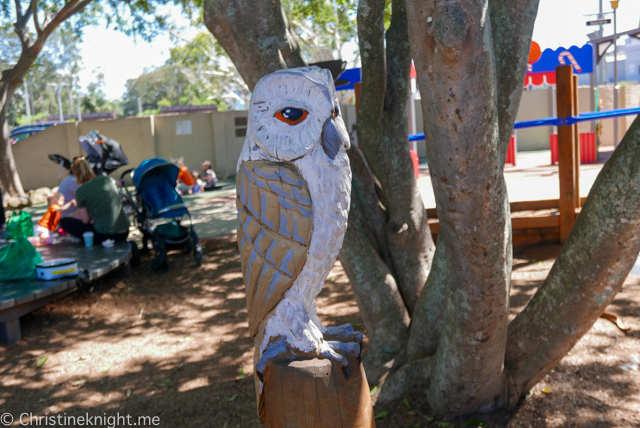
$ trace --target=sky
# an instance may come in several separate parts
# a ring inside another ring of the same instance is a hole
[[[104,91],[109,99],[117,99],[124,93],[126,81],[140,75],[144,69],[162,65],[169,56],[169,49],[175,45],[168,35],[159,36],[150,43],[146,43],[139,38],[135,39],[111,29],[94,27],[85,29],[85,33],[81,47],[81,54],[84,60],[84,68],[80,74],[80,80],[83,87],[95,80],[95,72],[104,72],[105,85]],[[532,39],[539,43],[543,50],[547,48],[555,49],[561,46],[568,47],[572,45],[583,46],[588,40],[587,34],[599,28],[586,26],[586,21],[598,18],[585,15],[598,13],[600,0],[540,0],[539,8]],[[640,0],[620,0],[617,15],[617,31],[622,32],[640,27]],[[178,18],[177,24],[185,29],[180,34],[187,39],[194,36],[200,29],[189,27],[186,19]],[[604,13],[612,11],[610,1],[602,0],[602,5]],[[605,36],[613,33],[613,24],[604,25]]]

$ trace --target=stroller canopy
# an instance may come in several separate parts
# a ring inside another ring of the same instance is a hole
[[[186,206],[175,189],[177,178],[179,173],[179,169],[176,165],[161,158],[155,158],[143,161],[140,166],[132,172],[132,181],[137,190],[140,197],[144,203],[150,217],[155,218],[172,218],[184,215],[188,213]]]
[[[79,141],[82,147],[87,154],[90,163],[98,165],[98,168],[108,174],[121,167],[129,164],[129,162],[122,149],[119,143],[100,134],[95,130],[86,135],[79,137]]]

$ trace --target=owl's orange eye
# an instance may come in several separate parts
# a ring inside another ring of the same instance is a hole
[[[306,110],[301,109],[292,107],[287,107],[275,113],[275,117],[279,120],[284,122],[290,125],[295,125],[305,120],[308,114]]]

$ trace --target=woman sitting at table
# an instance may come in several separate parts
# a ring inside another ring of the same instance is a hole
[[[77,209],[75,218],[62,218],[59,226],[66,232],[79,238],[83,238],[83,233],[90,231],[94,233],[94,244],[98,244],[108,239],[116,241],[126,241],[129,231],[129,221],[123,209],[121,198],[113,181],[107,176],[96,176],[87,161],[83,158],[78,158],[73,162],[71,170],[79,186],[75,193]]]

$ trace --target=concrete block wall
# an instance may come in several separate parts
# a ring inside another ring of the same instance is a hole
[[[190,170],[199,170],[203,160],[209,160],[220,178],[234,177],[238,157],[244,143],[247,127],[247,111],[221,112],[155,116],[99,121],[87,121],[58,125],[40,132],[14,145],[13,151],[19,173],[26,190],[42,187],[55,187],[59,182],[59,167],[48,159],[48,154],[57,153],[69,158],[85,154],[78,143],[78,137],[95,130],[121,144],[130,162],[129,168],[134,168],[147,158],[160,157],[167,159],[182,157]],[[530,120],[555,116],[555,88],[523,91],[516,121]],[[518,151],[549,150],[549,134],[556,131],[552,126],[518,130]],[[640,85],[620,86],[620,108],[640,106]],[[601,146],[613,146],[613,118],[602,121]],[[355,105],[342,105],[341,110],[347,129],[351,133],[356,120]],[[600,87],[598,93],[604,110],[613,109],[613,87]],[[589,96],[590,87],[580,87],[579,92],[579,111],[584,112],[591,111]],[[419,98],[415,103],[417,133],[423,132],[422,104]],[[635,115],[619,119],[621,139],[635,117]],[[418,144],[418,155],[426,158],[426,144],[421,140]],[[591,123],[583,123],[579,125],[580,132],[591,131]],[[121,171],[116,171],[112,176],[119,177]]]
[[[134,168],[148,158],[161,157],[168,160],[183,157],[186,165],[191,171],[195,170],[200,171],[202,161],[209,160],[220,179],[235,176],[236,163],[245,140],[247,117],[247,111],[231,111],[229,112],[199,113],[180,115],[155,116],[99,121],[87,121],[57,125],[33,135],[12,147],[19,175],[26,190],[42,187],[56,187],[59,182],[59,166],[48,159],[48,154],[53,153],[59,154],[70,159],[85,154],[77,138],[94,130],[120,143],[131,164],[114,172],[112,176],[118,178],[125,169]],[[62,179],[67,174],[63,170]]]

